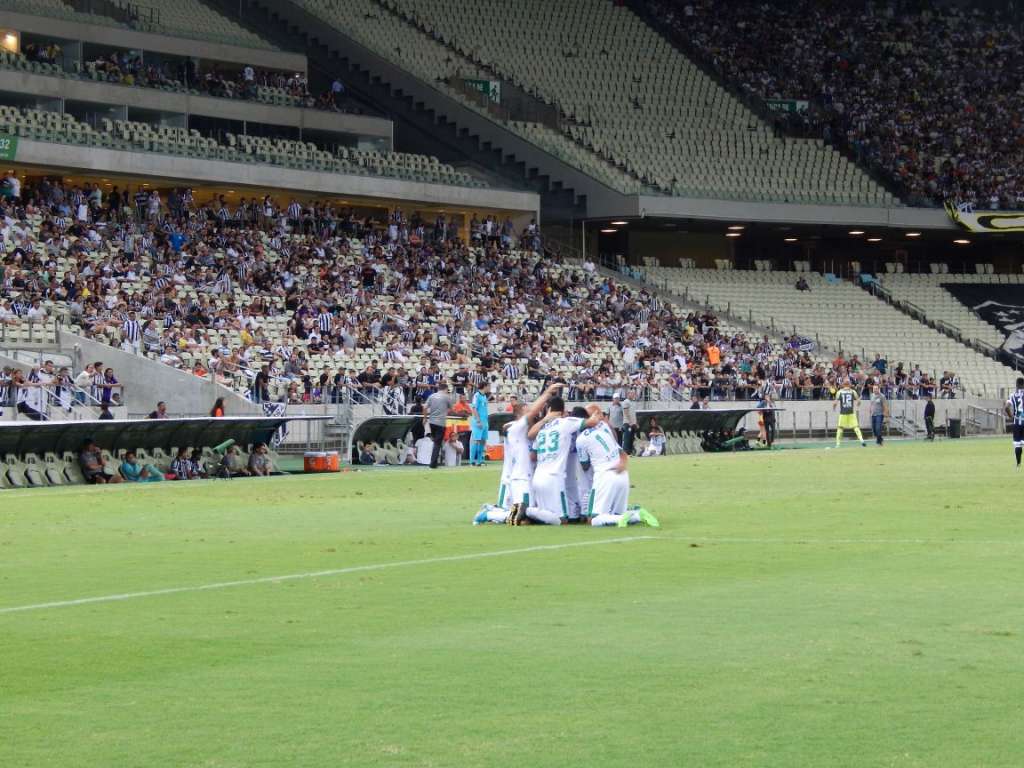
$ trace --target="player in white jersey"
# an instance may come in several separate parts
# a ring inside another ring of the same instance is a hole
[[[506,437],[504,451],[503,467],[497,505],[484,504],[474,519],[474,524],[491,523],[505,524],[514,505],[524,510],[531,504],[530,489],[533,471],[532,445],[527,433],[531,425],[551,397],[557,392],[561,385],[552,385],[529,406],[517,405],[513,411],[513,420],[504,426]]]
[[[528,434],[533,441],[533,451],[537,458],[531,488],[531,504],[526,513],[534,521],[557,526],[569,517],[569,505],[566,490],[566,473],[575,438],[579,431],[598,422],[601,417],[600,410],[589,420],[573,416],[566,416],[564,400],[559,395],[549,399],[547,415],[530,429]]]
[[[573,523],[586,522],[585,514],[587,502],[591,488],[591,474],[583,470],[577,455],[575,442],[579,432],[572,436],[571,443],[572,445],[566,468],[565,482],[568,513],[568,522]],[[590,415],[585,408],[576,406],[571,413],[573,417],[587,419]]]
[[[655,527],[660,527],[653,515],[641,508],[628,509],[630,482],[627,469],[628,455],[620,449],[613,432],[607,421],[602,420],[595,425],[582,431],[576,441],[576,448],[581,466],[593,473],[593,487],[589,496],[587,511],[592,526],[620,526],[643,523]],[[590,407],[600,413],[598,406]]]
[[[533,462],[531,454],[531,443],[528,437],[529,428],[547,402],[558,391],[558,385],[553,385],[529,406],[517,405],[513,411],[513,420],[506,424],[504,428],[506,436],[504,450],[503,468],[497,506],[509,510],[514,503],[529,503],[530,484],[533,472]]]

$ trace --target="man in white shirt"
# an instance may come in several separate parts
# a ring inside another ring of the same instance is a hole
[[[504,428],[506,434],[504,450],[503,469],[499,490],[498,507],[508,511],[514,503],[529,505],[530,499],[530,484],[533,473],[533,462],[531,456],[531,446],[528,436],[529,427],[548,401],[558,389],[558,385],[552,385],[530,405],[519,404],[513,407],[513,420],[507,423]]]
[[[657,519],[643,508],[628,509],[630,483],[627,469],[629,457],[620,450],[612,430],[607,421],[603,419],[595,425],[582,431],[576,441],[576,447],[580,462],[584,469],[593,472],[593,487],[590,493],[587,512],[593,527],[616,525],[622,527],[632,524],[645,524],[655,527],[660,527]],[[600,414],[600,408],[591,405],[591,415]]]
[[[559,526],[568,515],[569,507],[566,492],[566,470],[574,436],[586,421],[581,418],[565,417],[563,399],[555,394],[564,386],[554,383],[516,419],[508,425],[502,479],[503,490],[499,490],[499,502],[510,505],[507,510],[500,506],[484,505],[474,519],[474,524],[507,522],[514,508],[516,524],[526,524],[530,521]],[[530,428],[529,423],[537,415],[546,403],[549,409],[548,416]],[[537,453],[537,469],[533,467],[531,453]]]

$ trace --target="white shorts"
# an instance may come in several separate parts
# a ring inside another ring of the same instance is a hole
[[[568,506],[564,478],[539,475],[535,474],[531,488],[531,494],[530,505],[561,516],[564,519],[568,518]]]
[[[590,495],[587,511],[588,518],[601,514],[621,515],[625,513],[627,508],[630,485],[628,472],[619,473],[610,470],[597,473]]]
[[[509,479],[502,483],[499,489],[499,497],[497,506],[509,510],[513,503],[526,503],[528,507],[530,503],[530,481],[526,480]]]
[[[577,476],[578,490],[578,502],[581,515],[586,516],[592,487],[593,474],[593,470],[585,472],[581,471]]]

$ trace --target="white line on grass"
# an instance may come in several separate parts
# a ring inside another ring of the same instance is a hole
[[[608,539],[545,545],[423,559],[370,564],[311,572],[205,584],[82,598],[60,601],[0,608],[0,615],[21,612],[119,601],[174,594],[215,590],[236,587],[335,576],[353,573],[487,558],[590,546],[622,543],[652,539],[656,537],[639,535]]]
[[[968,544],[966,545],[999,545],[1016,546],[1024,544],[1023,540],[948,539],[926,538],[837,538],[833,539],[813,538],[751,538],[705,537],[663,535],[645,537],[650,539],[717,544],[795,545],[870,545],[874,544],[885,545],[911,544],[916,545]]]

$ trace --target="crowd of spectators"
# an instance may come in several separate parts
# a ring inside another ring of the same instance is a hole
[[[236,69],[213,65],[200,70],[192,58],[180,64],[162,63],[146,63],[139,52],[117,52],[86,63],[86,69],[90,74],[94,73],[107,82],[148,87],[183,87],[208,95],[221,98],[255,100],[259,97],[261,88],[275,89],[295,106],[333,111],[351,111],[345,100],[346,89],[338,78],[333,81],[330,88],[317,95],[311,93],[307,76],[303,73],[292,73],[275,70],[265,70],[246,65]]]
[[[273,89],[293,106],[340,112],[360,111],[347,97],[347,91],[340,79],[335,78],[329,87],[317,94],[311,91],[308,79],[304,73],[260,69],[248,64],[235,68],[214,63],[200,67],[195,59],[186,59],[180,62],[146,60],[140,51],[122,50],[85,61],[82,74],[93,79],[129,86],[194,90],[201,94],[224,98],[254,100],[259,98],[261,89]],[[68,69],[62,47],[56,42],[26,43],[21,53],[29,61]]]
[[[661,26],[741,92],[761,99],[807,101],[810,109],[787,117],[849,152],[862,164],[875,167],[899,188],[905,203],[932,204],[936,201],[970,202],[984,209],[1024,208],[1024,90],[1024,40],[1019,25],[990,9],[921,0],[795,0],[786,3],[761,0],[653,0],[646,5]]]
[[[105,366],[102,362],[88,363],[77,375],[73,375],[70,367],[65,366],[57,367],[52,360],[45,360],[41,365],[29,367],[27,371],[7,365],[0,372],[0,415],[8,408],[12,408],[22,417],[35,421],[40,421],[55,418],[54,411],[67,415],[76,408],[88,405],[97,409],[97,417],[102,419],[114,418],[109,408],[122,405],[122,385],[117,379],[112,368]]]
[[[938,381],[917,368],[863,363],[856,358],[821,359],[800,337],[781,343],[724,328],[712,312],[683,312],[644,289],[632,288],[585,267],[567,264],[546,249],[535,222],[517,232],[511,222],[473,216],[465,243],[455,221],[394,211],[383,221],[317,203],[253,203],[270,215],[239,219],[219,199],[197,206],[186,191],[170,191],[167,206],[156,191],[89,191],[50,179],[28,185],[19,198],[0,198],[0,239],[7,248],[0,277],[0,310],[17,320],[54,311],[89,337],[232,386],[257,401],[340,402],[348,398],[378,402],[390,413],[403,413],[449,380],[457,397],[487,379],[502,398],[527,397],[553,382],[565,382],[569,399],[610,400],[620,391],[631,400],[750,399],[768,385],[782,398],[827,399],[842,376],[850,375],[865,393],[878,383],[890,397],[952,396],[960,388],[951,374]],[[100,402],[116,406],[119,383],[111,370],[98,362],[78,374]]]

